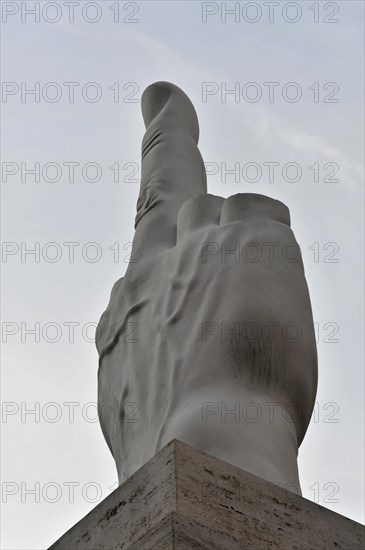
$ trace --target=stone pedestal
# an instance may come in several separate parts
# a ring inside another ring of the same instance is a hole
[[[161,550],[216,549],[239,550],[288,549],[355,550],[364,548],[365,530],[362,525],[248,473],[234,466],[180,442],[173,440],[133,475],[51,546],[51,550]]]

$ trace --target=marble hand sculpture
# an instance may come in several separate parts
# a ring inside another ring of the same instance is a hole
[[[199,125],[194,107],[185,93],[172,83],[158,82],[147,87],[142,96],[142,111],[146,129],[142,144],[142,171],[135,226],[134,253],[124,277],[117,281],[112,290],[109,305],[99,321],[97,343],[99,355],[98,389],[99,413],[103,433],[115,460],[120,484],[174,438],[226,461],[262,478],[292,490],[299,487],[297,454],[311,418],[317,387],[317,357],[310,300],[299,249],[290,226],[289,210],[282,202],[260,194],[239,193],[228,198],[207,194],[205,169],[198,147]]]

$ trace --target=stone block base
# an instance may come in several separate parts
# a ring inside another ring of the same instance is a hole
[[[253,475],[221,460],[193,448],[177,440],[173,440],[58,540],[49,550],[184,550],[192,549],[259,550],[277,549],[282,550],[359,550],[365,548],[365,530],[362,525]]]

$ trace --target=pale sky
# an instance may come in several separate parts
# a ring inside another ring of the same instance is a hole
[[[94,328],[107,304],[112,284],[125,273],[130,249],[138,190],[140,146],[144,130],[139,101],[143,90],[154,81],[165,80],[180,86],[193,101],[200,121],[200,148],[208,169],[208,192],[226,197],[239,192],[257,192],[277,198],[290,207],[293,230],[301,246],[318,336],[319,380],[316,409],[298,456],[303,497],[363,523],[364,464],[363,303],[363,69],[364,9],[362,1],[281,3],[271,8],[263,2],[240,2],[238,13],[224,16],[221,3],[192,1],[74,2],[72,23],[69,2],[39,2],[39,23],[28,10],[37,8],[34,2],[2,2],[2,238],[3,242],[2,333],[2,444],[2,549],[45,549],[117,487],[115,465],[95,418],[97,354],[93,339]],[[36,162],[40,178],[30,173]]]

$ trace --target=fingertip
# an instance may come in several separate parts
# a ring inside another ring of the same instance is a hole
[[[169,83],[160,81],[152,84],[147,87],[142,94],[141,103],[142,114],[146,128],[149,126],[152,121],[161,111],[166,104],[170,95],[171,86],[173,86]]]
[[[199,135],[199,125],[197,115],[194,107],[190,99],[182,89],[172,83],[164,81],[158,81],[148,86],[142,94],[141,103],[142,113],[146,129],[152,122],[162,111],[166,107],[166,116],[163,115],[163,126],[167,128],[172,124],[176,130],[183,128],[188,132],[196,143],[198,143]]]

